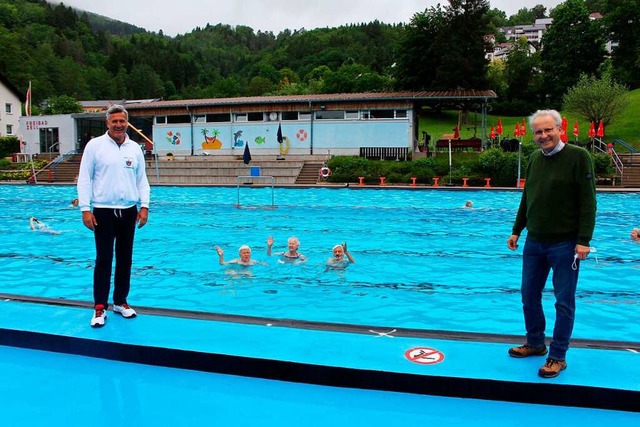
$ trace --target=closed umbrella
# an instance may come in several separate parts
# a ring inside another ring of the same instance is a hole
[[[516,122],[514,133],[514,136],[517,137],[521,136],[520,125],[520,123],[518,122]]]
[[[576,138],[576,141],[579,135],[579,128],[578,121],[575,121],[574,123],[573,130],[573,134]]]
[[[496,131],[498,135],[502,135],[503,131],[502,121],[501,118],[499,118],[497,123],[497,127]]]
[[[527,131],[526,130],[526,123],[524,118],[521,125],[520,134],[522,136],[526,135]]]
[[[245,147],[243,155],[243,160],[244,164],[248,165],[249,164],[251,160],[251,156],[248,144],[248,142],[246,142],[245,145]]]
[[[589,130],[588,135],[590,138],[594,138],[596,135],[595,127],[595,123],[593,121],[590,123],[590,127]]]
[[[561,127],[561,133],[560,135],[561,141],[565,143],[568,142],[568,138],[567,129],[568,123],[566,117],[564,117],[562,118]]]
[[[454,134],[453,138],[455,139],[459,139],[460,137],[459,129],[457,125],[456,126],[454,129]]]
[[[491,125],[490,137],[491,139],[495,139],[496,135],[495,129],[494,125]]]
[[[597,136],[600,138],[604,137],[605,136],[604,129],[604,124],[602,120],[599,123],[599,124],[596,135]]]

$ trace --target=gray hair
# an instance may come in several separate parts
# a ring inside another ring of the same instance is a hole
[[[239,255],[243,250],[248,249],[251,253],[251,248],[247,245],[241,245],[238,250]]]
[[[117,104],[113,104],[107,109],[106,116],[106,120],[109,121],[111,115],[117,113],[124,113],[127,120],[128,121],[129,116],[127,111],[124,106]]]
[[[288,238],[288,242],[291,241],[293,241],[299,245],[300,243],[299,239],[297,237],[293,236],[292,236]]]
[[[532,130],[533,128],[533,121],[541,116],[551,116],[555,121],[557,126],[560,127],[562,124],[562,118],[559,112],[551,109],[545,110],[539,110],[532,114],[529,119],[529,125]]]

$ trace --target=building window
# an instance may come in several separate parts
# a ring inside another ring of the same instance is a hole
[[[196,123],[204,123],[206,120],[206,115],[194,115],[193,118],[193,122]]]
[[[252,113],[248,113],[248,121],[253,122],[260,121],[264,121],[264,113],[260,112],[250,112]]]
[[[316,111],[316,113],[315,118],[319,120],[340,120],[344,119],[345,115],[345,111],[341,110],[338,110],[334,111]]]
[[[8,114],[12,114],[12,104],[10,103],[6,103],[5,106],[5,112]]]
[[[169,124],[179,124],[190,123],[191,119],[189,115],[176,115],[174,116],[167,116],[166,119],[166,123]]]
[[[156,116],[155,119],[156,124],[165,124],[167,123],[166,116]]]
[[[309,112],[299,112],[299,117],[298,115],[299,120],[311,120],[311,113]]]
[[[6,131],[7,135],[13,135],[13,125],[9,124],[7,124],[6,127]]]
[[[359,111],[357,110],[349,110],[345,112],[345,118],[348,119],[355,120],[359,119]]]
[[[407,118],[407,110],[395,110],[396,116],[396,118],[400,119],[403,118]]]
[[[298,120],[298,112],[296,111],[292,112],[283,112],[281,113],[281,117],[283,121],[289,121]]]
[[[229,113],[217,113],[215,114],[207,114],[206,117],[206,122],[210,123],[223,122],[231,122],[231,114]]]
[[[234,121],[237,122],[246,122],[248,121],[247,117],[247,113],[235,113],[234,116]]]

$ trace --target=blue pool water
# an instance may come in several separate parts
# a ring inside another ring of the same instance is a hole
[[[303,320],[473,332],[523,334],[520,298],[521,249],[513,253],[505,247],[521,194],[513,191],[429,191],[354,189],[274,189],[275,208],[271,210],[272,188],[213,188],[153,187],[149,225],[137,231],[130,302],[134,305]],[[79,211],[68,206],[75,193],[75,187],[19,186],[0,186],[0,268],[4,274],[0,292],[25,295],[91,301],[94,247],[91,233],[82,226]],[[593,257],[582,263],[574,338],[640,341],[640,298],[636,287],[640,256],[640,245],[629,239],[630,228],[639,224],[640,201],[637,193],[598,194],[598,221],[592,245],[597,248],[598,261]],[[225,259],[234,258],[241,243],[251,245],[254,257],[269,264],[252,268],[252,276],[234,276],[218,263],[213,247],[219,244],[225,251]],[[276,257],[266,257],[266,237],[275,237],[274,251],[284,251],[290,234],[301,238],[301,250],[310,260],[302,265],[279,264]],[[343,272],[325,271],[324,266],[333,245],[346,241],[356,263]],[[52,235],[29,230],[28,217],[34,215],[62,234]],[[545,294],[545,309],[552,318],[553,297],[549,286]],[[474,200],[474,209],[461,209],[467,199]]]

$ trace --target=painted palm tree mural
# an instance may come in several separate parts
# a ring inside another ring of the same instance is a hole
[[[218,138],[220,131],[217,129],[213,129],[210,131],[204,128],[200,131],[204,138],[204,140],[202,143],[202,149],[218,149],[222,148],[222,142]],[[209,132],[211,132],[212,137],[208,136]]]

